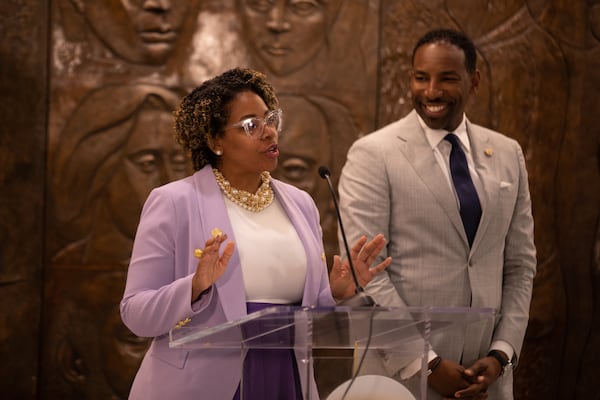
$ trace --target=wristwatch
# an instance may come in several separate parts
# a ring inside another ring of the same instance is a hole
[[[488,357],[492,357],[496,359],[499,363],[501,367],[500,376],[502,376],[508,369],[513,367],[513,365],[510,359],[504,357],[506,356],[501,352],[497,350],[491,350],[487,355]]]

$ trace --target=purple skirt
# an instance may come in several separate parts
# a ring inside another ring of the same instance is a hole
[[[243,381],[238,387],[233,400],[302,400],[301,388],[295,355],[293,349],[249,349],[244,362]],[[291,328],[269,335],[264,340],[271,343],[275,340],[284,343],[293,343],[294,339],[293,324]],[[247,310],[248,314],[276,305],[265,303],[247,303]],[[256,324],[245,327],[244,336],[250,337],[256,332],[264,331],[264,326]]]

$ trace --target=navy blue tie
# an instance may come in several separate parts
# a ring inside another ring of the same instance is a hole
[[[450,132],[443,138],[452,144],[452,149],[450,155],[450,170],[454,186],[459,199],[461,217],[468,241],[470,247],[473,242],[479,224],[482,211],[479,199],[469,172],[466,156],[461,147],[457,136]]]

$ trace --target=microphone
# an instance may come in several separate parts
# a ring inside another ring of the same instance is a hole
[[[362,307],[370,307],[376,305],[376,303],[372,297],[365,293],[364,288],[360,285],[355,271],[343,225],[340,211],[336,194],[330,177],[332,172],[325,166],[320,166],[318,172],[321,178],[325,179],[327,181],[330,193],[334,203],[341,234],[345,248],[350,269],[356,288],[355,295],[338,303],[339,306]]]

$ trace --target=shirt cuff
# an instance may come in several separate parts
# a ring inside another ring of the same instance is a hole
[[[422,367],[422,358],[417,358],[409,363],[409,364],[400,371],[400,377],[402,380],[406,380],[410,378],[420,371]],[[434,359],[437,355],[433,350],[429,350],[427,357],[427,363]]]
[[[493,350],[498,350],[504,352],[508,357],[508,361],[512,361],[515,353],[513,348],[512,347],[508,342],[502,340],[493,341],[490,347],[490,351]]]

